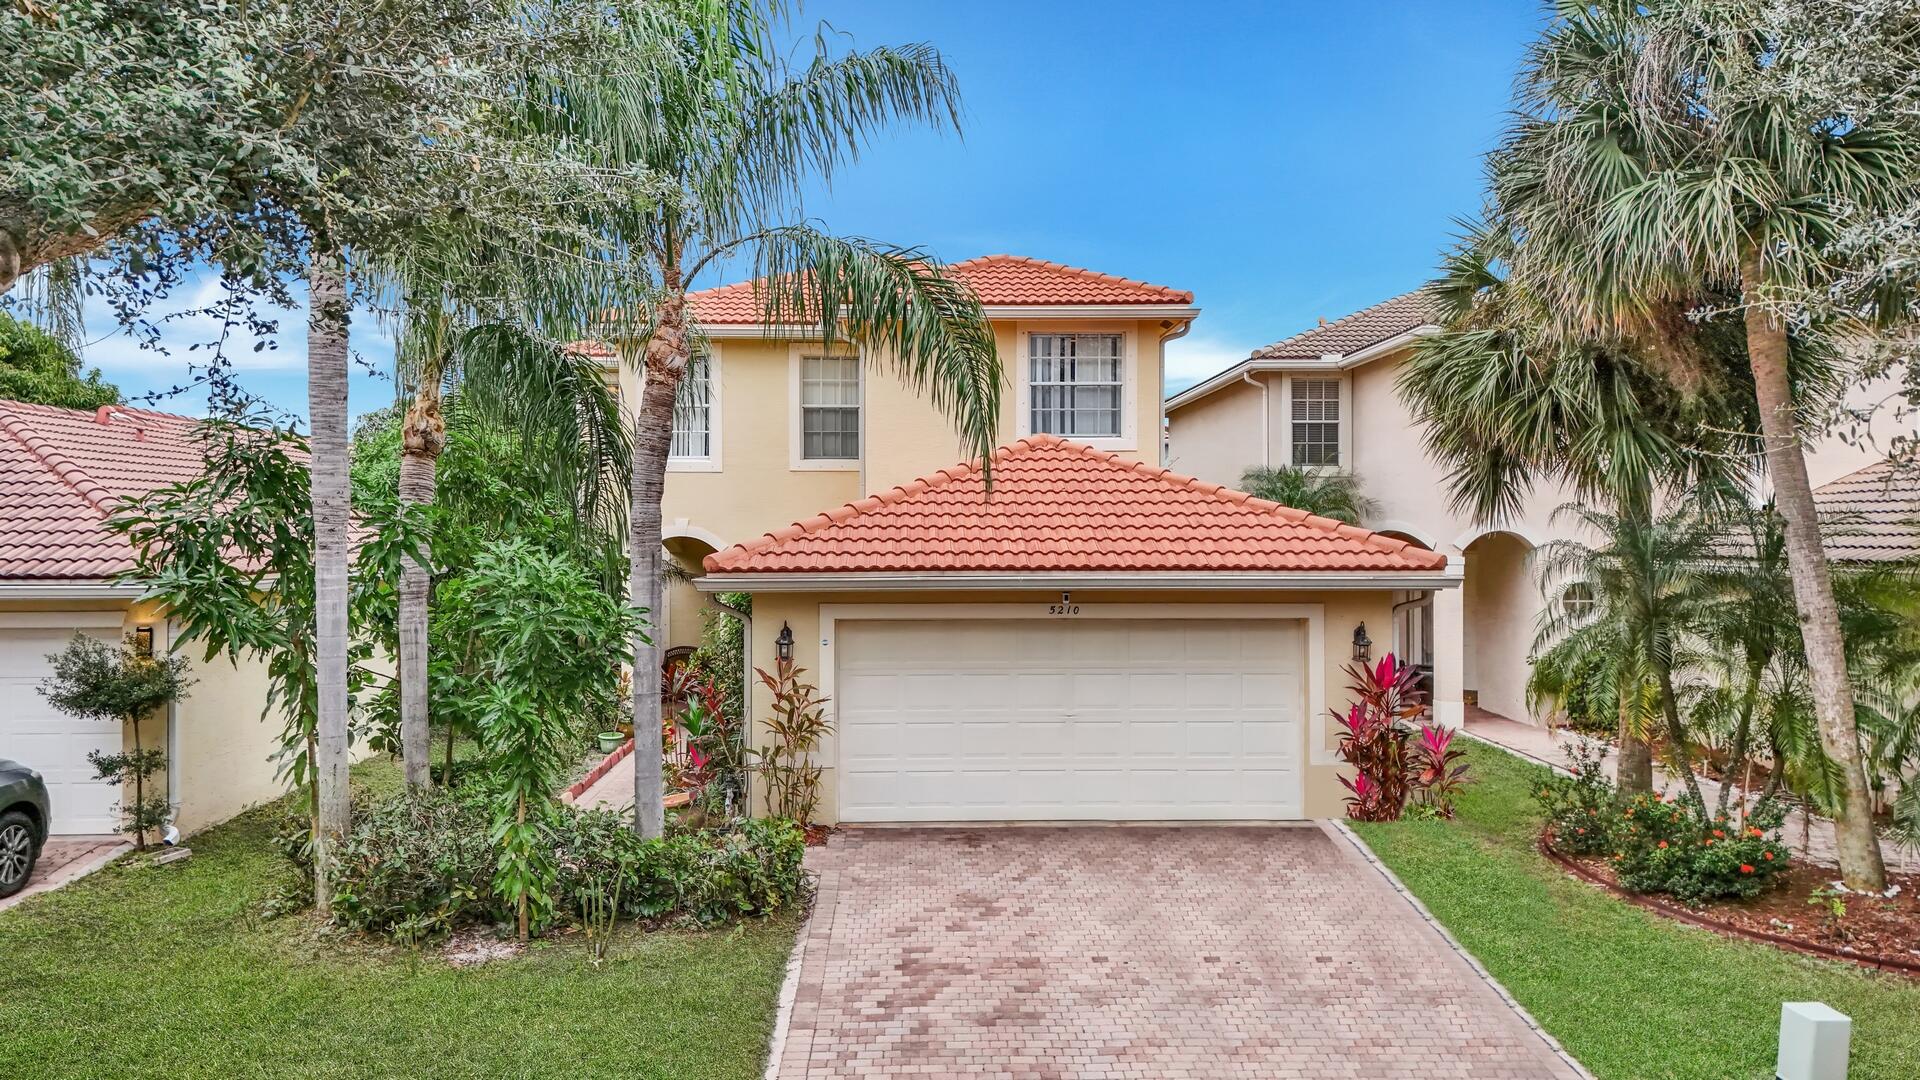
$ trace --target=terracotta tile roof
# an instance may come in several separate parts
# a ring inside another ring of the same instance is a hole
[[[1920,466],[1900,468],[1885,460],[1824,485],[1815,491],[1816,506],[1822,519],[1823,541],[1829,558],[1836,561],[1887,562],[1920,557]]]
[[[1193,303],[1193,293],[1036,259],[1010,255],[988,255],[949,265],[949,272],[972,287],[984,306],[1108,305],[1185,305]],[[761,302],[756,296],[756,281],[747,281],[689,293],[694,316],[704,324],[754,324],[762,320]]]
[[[1254,351],[1252,359],[1315,359],[1328,354],[1346,356],[1433,322],[1432,308],[1423,292],[1417,290],[1387,300]]]
[[[131,566],[132,551],[123,539],[103,526],[116,500],[196,477],[204,466],[201,444],[194,436],[195,418],[112,405],[96,411],[75,410],[0,400],[0,580],[88,580],[108,577]]]
[[[710,555],[704,560],[708,572],[1065,571],[1418,571],[1444,568],[1445,556],[1396,540],[1052,436],[1040,435],[1016,441],[994,453],[992,499],[987,500],[979,462],[964,463]]]

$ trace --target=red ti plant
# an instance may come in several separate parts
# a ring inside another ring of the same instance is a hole
[[[1389,654],[1371,668],[1359,662],[1348,665],[1346,671],[1355,700],[1345,716],[1333,713],[1342,730],[1338,747],[1339,756],[1357,771],[1354,779],[1340,778],[1350,793],[1347,801],[1349,819],[1371,821],[1398,820],[1414,790],[1416,777],[1409,749],[1413,721],[1423,710],[1416,672]]]
[[[1469,765],[1459,760],[1465,757],[1465,751],[1453,745],[1454,733],[1451,729],[1424,724],[1420,727],[1418,740],[1413,744],[1414,784],[1420,801],[1439,817],[1452,818],[1454,814],[1453,798],[1465,784]]]

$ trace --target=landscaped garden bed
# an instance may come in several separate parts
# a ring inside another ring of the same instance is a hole
[[[1575,875],[1647,909],[1704,928],[1781,947],[1846,960],[1920,979],[1920,875],[1889,875],[1893,896],[1877,896],[1845,892],[1837,888],[1836,871],[1821,865],[1797,864],[1780,873],[1764,894],[1748,899],[1679,901],[1636,893],[1621,884],[1610,860],[1597,855],[1569,856],[1554,850],[1550,837],[1542,836],[1541,852]]]

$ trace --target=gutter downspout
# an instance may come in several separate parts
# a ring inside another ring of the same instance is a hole
[[[1182,320],[1178,325],[1163,332],[1158,338],[1158,370],[1157,374],[1158,420],[1156,435],[1159,441],[1159,463],[1164,468],[1170,464],[1170,443],[1167,418],[1167,399],[1165,393],[1165,359],[1167,342],[1185,337],[1190,330],[1193,318]]]
[[[1261,393],[1261,468],[1270,468],[1271,445],[1270,440],[1270,407],[1269,402],[1270,384],[1266,379],[1254,380],[1251,371],[1242,372],[1242,378],[1247,384],[1257,386]]]

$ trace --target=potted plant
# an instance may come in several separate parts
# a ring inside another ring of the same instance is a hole
[[[611,753],[619,749],[626,741],[628,737],[625,733],[616,730],[598,732],[597,738],[599,747],[602,753]]]

